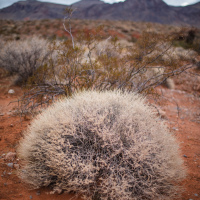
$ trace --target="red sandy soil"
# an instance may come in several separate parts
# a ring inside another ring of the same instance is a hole
[[[17,103],[8,104],[23,95],[23,90],[19,87],[11,85],[11,77],[0,77],[0,149],[0,200],[26,200],[30,199],[37,200],[68,200],[74,195],[64,194],[51,194],[49,189],[30,190],[30,188],[19,179],[16,174],[16,165],[12,168],[7,165],[9,163],[20,164],[20,161],[16,157],[13,161],[5,159],[7,152],[15,152],[23,132],[31,121],[29,118],[21,118],[15,115],[15,110]],[[179,200],[187,200],[191,199],[196,200],[200,199],[200,98],[199,93],[194,94],[183,91],[181,87],[176,86],[176,90],[172,90],[164,88],[160,88],[162,91],[162,96],[167,98],[161,98],[160,108],[165,112],[164,117],[180,144],[181,154],[184,160],[184,164],[187,169],[188,175],[182,184],[185,190],[182,196]],[[13,94],[8,94],[8,89],[14,89],[15,93]]]

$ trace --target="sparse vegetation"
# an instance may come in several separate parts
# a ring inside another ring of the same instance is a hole
[[[20,171],[20,176],[34,187],[50,186],[59,193],[63,190],[83,195],[83,198],[96,200],[105,199],[169,199],[176,198],[179,187],[177,185],[180,180],[184,178],[184,171],[181,160],[178,154],[178,146],[174,138],[163,123],[152,112],[151,108],[145,104],[140,95],[134,93],[140,93],[144,96],[156,93],[155,88],[162,84],[171,89],[175,87],[172,78],[194,67],[197,52],[190,49],[185,49],[175,44],[176,34],[155,32],[151,27],[145,31],[139,31],[139,25],[144,29],[144,24],[135,25],[132,21],[133,29],[128,29],[123,25],[120,33],[107,29],[110,25],[81,29],[75,19],[76,29],[72,31],[63,39],[63,33],[49,30],[44,33],[44,27],[48,25],[49,21],[45,20],[42,25],[37,21],[38,28],[34,28],[32,21],[26,22],[27,30],[40,31],[40,35],[48,34],[49,40],[34,38],[23,41],[21,34],[18,41],[0,41],[3,47],[0,51],[0,67],[6,69],[12,74],[18,74],[17,84],[25,83],[28,89],[20,100],[20,114],[47,107],[57,100],[58,102],[38,116],[29,128],[20,144],[19,153],[23,162],[23,167]],[[120,36],[125,37],[121,33],[130,34],[123,42],[119,41],[114,37],[108,37],[109,33],[116,33]],[[11,33],[12,37],[7,39],[16,38],[16,34],[12,35],[13,26],[19,34],[20,26],[15,26],[9,21],[12,31],[2,30],[2,34]],[[56,26],[52,23],[49,28],[61,26],[55,20]],[[69,37],[70,33],[74,38],[74,43]],[[129,43],[124,42],[133,38],[133,42]],[[194,89],[199,91],[198,82]],[[85,90],[90,92],[77,93]],[[94,22],[90,21],[89,25]]]
[[[137,200],[144,199],[153,200],[176,199],[181,195],[182,189],[179,183],[185,176],[185,171],[181,157],[184,153],[185,164],[188,169],[188,177],[185,183],[186,192],[181,196],[185,199],[192,198],[196,192],[196,179],[199,175],[198,167],[198,134],[199,112],[198,108],[200,87],[199,70],[199,30],[187,29],[179,31],[178,27],[157,24],[114,21],[70,20],[70,24],[66,24],[67,33],[63,28],[61,20],[10,21],[0,20],[0,77],[6,76],[9,72],[18,76],[16,83],[27,88],[22,90],[12,84],[15,94],[7,94],[14,77],[3,77],[8,80],[1,81],[1,98],[8,100],[13,99],[23,91],[24,95],[18,100],[20,112],[16,110],[0,109],[2,126],[0,139],[2,144],[1,149],[15,148],[19,138],[21,138],[21,129],[9,120],[15,120],[20,118],[14,114],[25,114],[24,120],[29,123],[31,112],[37,115],[21,140],[18,149],[19,158],[13,162],[14,168],[10,169],[11,173],[15,172],[15,161],[18,165],[20,177],[34,188],[49,187],[59,194],[64,191],[81,196],[85,199],[100,200]],[[20,198],[26,198],[31,192],[21,195],[22,190],[16,187],[16,178],[13,174],[13,185],[2,186],[8,189],[3,191],[3,197],[9,198],[13,194],[18,194]],[[179,154],[178,144],[175,139],[176,135],[181,143],[182,154]],[[8,190],[14,185],[17,189],[10,195]],[[177,134],[170,133],[165,123],[171,125],[171,129]],[[33,37],[32,35],[42,36],[44,39]],[[161,101],[157,102],[157,97],[161,94]],[[2,164],[1,168],[3,173],[6,167]],[[6,178],[6,174],[2,173],[2,179]],[[153,103],[151,94],[156,99]],[[2,161],[7,165],[3,155]],[[157,87],[161,85],[170,88]],[[8,120],[6,112],[10,113]],[[147,102],[152,102],[150,107]],[[96,27],[97,22],[100,26]]]
[[[197,53],[191,49],[184,49],[181,47],[174,47],[175,39],[182,37],[181,33],[175,34],[178,30],[174,26],[171,32],[167,32],[166,26],[156,24],[158,30],[165,30],[165,32],[158,33],[152,24],[126,22],[134,28],[127,28],[126,24],[121,25],[116,21],[116,27],[121,27],[121,29],[132,30],[125,34],[132,36],[129,38],[136,38],[135,43],[128,43],[129,37],[121,42],[116,40],[115,37],[108,37],[109,33],[116,33],[120,36],[120,32],[108,30],[108,22],[104,22],[106,25],[100,25],[97,29],[91,28],[80,28],[78,24],[80,20],[69,20],[73,25],[72,34],[75,40],[75,48],[71,42],[70,34],[65,33],[67,40],[63,38],[63,32],[54,31],[52,36],[49,36],[50,42],[43,41],[48,44],[43,49],[48,55],[44,56],[45,59],[36,57],[37,63],[37,67],[31,66],[31,72],[26,73],[24,77],[23,72],[19,72],[19,67],[12,68],[9,59],[2,62],[1,67],[8,68],[10,72],[18,73],[19,78],[18,83],[26,83],[29,89],[27,93],[20,99],[22,112],[30,111],[43,105],[47,105],[56,99],[61,96],[70,96],[76,91],[89,88],[102,90],[106,89],[114,89],[118,88],[141,93],[148,94],[154,93],[154,89],[159,85],[167,83],[167,79],[177,75],[194,66],[196,61]],[[36,23],[36,27],[41,27],[40,34],[45,34],[43,31],[44,26],[48,24],[50,20],[43,20],[41,21],[28,21],[24,22],[27,27],[35,31],[33,24]],[[13,42],[13,46],[18,46],[18,52],[23,59],[26,60],[23,46],[23,42],[19,40],[19,42]],[[17,25],[11,21],[8,21],[10,27],[15,27],[19,31],[22,24]],[[54,24],[61,26],[59,21],[53,19],[51,27],[54,27]],[[25,69],[30,69],[30,68],[24,61],[20,66]],[[7,47],[10,45],[4,45],[4,49],[9,48],[12,54],[15,48]],[[198,30],[193,41],[198,40]],[[46,35],[53,31],[48,30],[46,30]],[[90,25],[95,22],[89,20]],[[60,35],[59,41],[56,34]],[[142,32],[146,27],[148,27],[147,30]],[[0,57],[5,57],[2,54]]]
[[[186,64],[180,66],[179,62],[191,60],[191,56],[187,57],[184,53],[189,53],[183,50],[178,54],[170,42],[171,38],[158,34],[148,32],[144,32],[134,45],[127,47],[122,45],[114,38],[102,39],[102,26],[91,32],[86,31],[84,34],[76,35],[76,43],[74,44],[71,40],[57,41],[56,40],[51,43],[49,47],[52,53],[48,55],[48,60],[42,60],[43,65],[40,64],[30,75],[28,82],[30,89],[20,100],[22,112],[32,111],[33,109],[48,105],[58,97],[63,96],[70,96],[75,92],[85,89],[110,90],[118,89],[141,93],[147,95],[153,93],[155,87],[164,83],[170,77],[175,76],[183,72],[187,69],[193,67],[193,66]],[[196,56],[193,52],[192,56]]]
[[[124,200],[159,199],[170,199],[177,197],[179,188],[176,184],[185,177],[185,174],[181,159],[178,152],[178,146],[173,136],[168,130],[164,123],[158,119],[142,97],[136,94],[118,91],[97,92],[93,91],[85,91],[59,101],[47,109],[33,121],[20,144],[18,151],[21,159],[24,165],[20,171],[21,178],[35,188],[46,186],[50,186],[59,193],[63,190],[69,192],[74,192],[77,194],[81,194],[84,199],[103,200],[111,199],[116,200],[120,199]]]

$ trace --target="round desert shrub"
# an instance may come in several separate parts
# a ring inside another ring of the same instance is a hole
[[[174,137],[168,130],[165,124],[156,115],[150,107],[141,96],[132,93],[117,91],[107,91],[103,92],[91,91],[84,91],[73,96],[59,101],[47,109],[34,120],[21,141],[18,150],[19,156],[22,161],[22,167],[19,174],[24,181],[32,185],[36,188],[47,186],[53,187],[54,191],[61,191],[74,192],[77,194],[82,194],[84,199],[121,200],[162,199],[171,199],[176,197],[178,188],[177,183],[184,178],[185,174],[181,159],[178,150],[178,145]]]
[[[35,36],[29,39],[17,41],[10,41],[4,44],[1,51],[0,52],[0,68],[3,68],[8,71],[11,75],[13,74],[17,74],[17,78],[15,82],[15,84],[20,85],[27,82],[28,78],[32,76],[33,76],[34,72],[48,60],[50,53],[49,45],[48,41],[39,38]],[[0,43],[1,45],[1,40]]]

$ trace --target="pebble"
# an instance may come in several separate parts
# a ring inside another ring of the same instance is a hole
[[[187,158],[186,154],[185,156],[184,154],[183,157]]]
[[[14,94],[16,92],[12,89],[11,88],[8,92],[8,94]]]
[[[14,163],[13,165],[13,163],[8,163],[7,166],[13,168]]]
[[[33,199],[32,195],[30,195],[30,199]]]
[[[175,127],[173,127],[172,130],[178,131],[179,129]]]
[[[38,196],[41,194],[40,191],[37,191],[36,194]]]
[[[4,183],[5,186],[7,186],[7,183]]]
[[[193,194],[197,197],[199,195],[197,194]]]
[[[4,159],[6,160],[10,160],[13,161],[15,159],[16,155],[16,153],[14,152],[8,152],[5,157]]]
[[[14,164],[14,168],[16,169],[19,169],[19,164]]]
[[[11,124],[10,123],[10,127],[13,127],[15,125]]]

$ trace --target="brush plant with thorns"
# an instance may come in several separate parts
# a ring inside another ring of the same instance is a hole
[[[176,184],[185,177],[185,173],[182,164],[182,160],[179,155],[177,142],[174,137],[168,130],[165,124],[157,117],[149,105],[145,103],[145,99],[138,95],[133,93],[123,92],[115,90],[102,92],[92,91],[86,91],[72,95],[72,97],[60,100],[37,116],[27,131],[19,146],[18,152],[19,156],[22,161],[22,167],[19,174],[24,181],[30,184],[35,188],[39,188],[45,186],[53,187],[53,191],[61,191],[72,192],[82,195],[83,199],[121,200],[162,199],[171,199],[175,197],[179,188]]]

